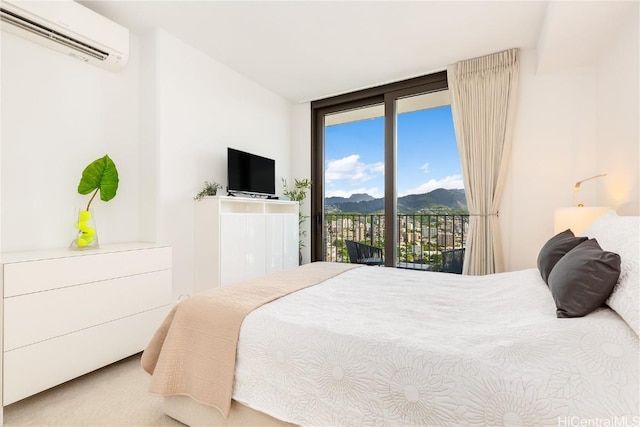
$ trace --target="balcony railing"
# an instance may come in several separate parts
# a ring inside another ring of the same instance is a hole
[[[434,271],[443,271],[443,254],[449,254],[453,251],[464,250],[469,222],[469,216],[465,214],[399,214],[397,218],[398,242],[396,242],[398,258],[396,266],[406,268]],[[378,247],[384,248],[385,218],[383,214],[366,215],[358,214],[332,214],[325,214],[324,231],[325,260],[333,262],[349,262],[345,240],[352,240]]]

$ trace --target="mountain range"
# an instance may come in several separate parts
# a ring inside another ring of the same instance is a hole
[[[424,213],[430,211],[454,211],[458,212],[462,211],[467,212],[467,206],[465,193],[463,189],[437,189],[430,192],[422,194],[415,194],[399,197],[397,201],[397,209],[399,214],[405,214]],[[384,198],[375,198],[367,194],[358,193],[360,194],[352,194],[349,198],[339,197],[331,197],[325,198],[325,211],[336,213],[353,213],[368,214],[379,213],[384,210]]]

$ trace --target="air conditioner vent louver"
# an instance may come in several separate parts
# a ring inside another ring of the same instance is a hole
[[[70,0],[59,0],[55,2],[38,2],[15,0],[0,0],[0,20],[3,24],[1,29],[67,54],[83,61],[114,71],[122,69],[128,61],[129,45],[129,31],[125,28],[96,13],[84,6]]]
[[[99,60],[103,61],[108,58],[109,54],[94,48],[79,41],[44,26],[12,13],[0,7],[0,17],[2,21],[12,24],[39,36],[50,39],[67,46],[82,53],[89,55]]]

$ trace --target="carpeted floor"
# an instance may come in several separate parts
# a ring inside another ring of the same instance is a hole
[[[162,410],[162,398],[150,395],[148,391],[150,377],[140,367],[140,354],[138,354],[13,404],[6,407],[4,414],[4,426],[184,426],[181,423],[165,415]]]

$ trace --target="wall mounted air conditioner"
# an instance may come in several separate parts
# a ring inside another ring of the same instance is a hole
[[[38,1],[0,0],[1,29],[33,41],[97,66],[113,71],[117,71],[123,68],[127,63],[129,54],[129,30],[78,3],[70,0],[58,1]]]

